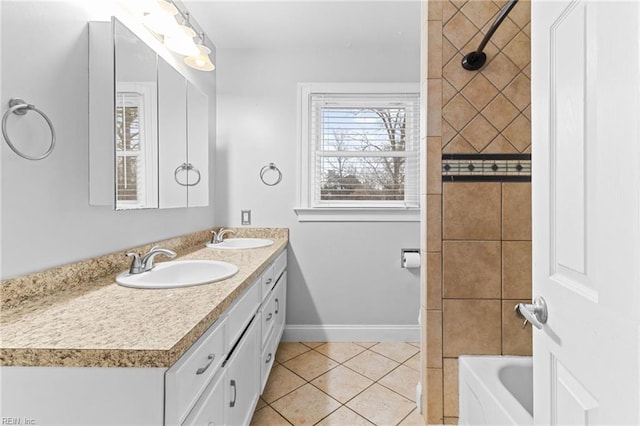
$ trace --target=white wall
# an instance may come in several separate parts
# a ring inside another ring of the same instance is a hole
[[[218,119],[216,179],[217,183],[216,219],[219,225],[240,226],[240,209],[252,209],[253,226],[281,226],[290,228],[289,280],[287,325],[416,325],[419,305],[419,270],[400,269],[400,248],[420,248],[420,227],[418,222],[392,223],[299,223],[295,214],[297,181],[296,92],[298,82],[419,82],[419,49],[394,52],[346,47],[340,49],[312,50],[284,49],[280,50],[218,49]],[[274,187],[266,187],[259,179],[259,169],[271,162],[275,162],[284,175],[282,183]]]
[[[0,109],[3,114],[11,97],[22,97],[48,114],[55,126],[57,137],[56,148],[49,158],[39,161],[27,161],[14,154],[5,143],[1,142],[2,202],[1,229],[2,277],[7,278],[203,229],[215,225],[213,205],[203,208],[130,211],[115,211],[111,208],[89,206],[88,179],[88,41],[87,21],[106,20],[113,14],[126,21],[119,6],[113,1],[72,0],[64,2],[54,1],[2,1],[1,28],[1,80]],[[210,172],[212,176],[215,159],[215,73],[204,73],[192,70],[188,75],[210,98]],[[49,137],[48,130],[33,112],[24,119],[33,126],[12,126],[11,137],[17,141],[24,140],[45,144]],[[214,185],[210,184],[210,200],[214,200]],[[34,153],[43,148],[33,145]],[[15,116],[9,119],[15,125]]]

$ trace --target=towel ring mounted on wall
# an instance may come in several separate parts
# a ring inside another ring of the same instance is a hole
[[[47,115],[32,104],[29,104],[21,98],[12,98],[9,102],[9,109],[4,113],[2,121],[2,133],[6,142],[13,151],[22,158],[29,160],[40,160],[45,158],[50,155],[54,148],[56,136],[52,122]],[[34,111],[40,115],[46,122],[50,128],[51,136],[50,146],[48,148],[43,154],[36,156],[32,156],[25,154],[15,147],[11,141],[6,128],[7,119],[11,113],[18,115],[24,115],[30,110]]]
[[[260,178],[265,185],[270,186],[274,186],[278,184],[282,181],[283,176],[282,173],[278,167],[273,163],[269,163],[269,164],[263,167],[260,172]],[[275,182],[270,183],[265,180],[265,174],[271,170],[276,171],[278,175],[278,176]]]

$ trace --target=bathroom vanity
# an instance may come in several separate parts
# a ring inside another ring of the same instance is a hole
[[[148,290],[126,288],[110,282],[49,299],[40,306],[33,302],[4,314],[0,330],[2,337],[0,380],[1,385],[0,416],[18,420],[23,424],[107,425],[126,424],[173,425],[248,424],[259,397],[266,383],[284,327],[286,307],[287,263],[287,237],[274,239],[273,246],[247,250],[219,250],[204,248],[192,252],[181,258],[223,260],[237,265],[240,271],[233,277],[216,283],[178,289]]]

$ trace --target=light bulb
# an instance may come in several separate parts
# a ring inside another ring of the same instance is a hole
[[[199,54],[199,49],[193,40],[195,33],[191,28],[184,25],[179,25],[179,31],[173,34],[165,35],[164,44],[168,49],[185,56],[194,56]]]
[[[211,61],[208,55],[211,51],[209,48],[201,44],[198,44],[199,53],[185,58],[184,61],[187,65],[195,69],[203,71],[212,71],[215,69],[215,65]]]
[[[159,9],[148,13],[142,18],[142,23],[154,33],[163,35],[174,34],[178,33],[180,30],[178,24],[173,16]]]

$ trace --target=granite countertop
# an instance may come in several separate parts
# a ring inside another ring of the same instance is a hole
[[[113,275],[88,283],[67,294],[26,301],[10,309],[4,309],[0,321],[0,365],[13,366],[136,367],[170,367],[217,319],[220,315],[266,268],[287,247],[288,241],[286,232],[277,234],[273,246],[244,250],[221,250],[201,248],[179,257],[185,259],[223,260],[237,265],[240,269],[234,277],[216,283],[182,288],[157,290],[128,288],[115,284]]]

